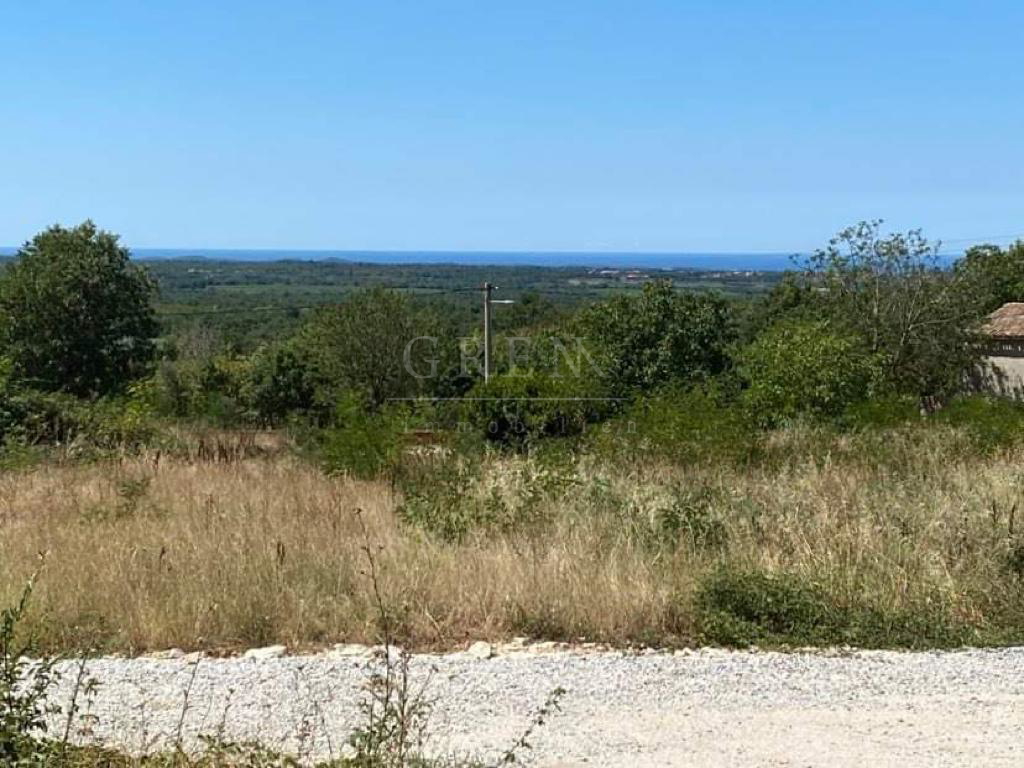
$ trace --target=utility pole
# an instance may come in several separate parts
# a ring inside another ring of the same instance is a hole
[[[492,368],[492,346],[491,313],[492,304],[513,304],[514,300],[496,300],[491,298],[492,294],[499,287],[488,282],[484,282],[481,288],[483,292],[483,316],[484,348],[484,362],[483,369],[485,382],[489,381]]]
[[[484,362],[483,366],[485,383],[489,381],[491,369],[492,344],[491,339],[491,296],[495,286],[485,281],[482,287],[484,296],[483,299],[484,351],[483,349]]]

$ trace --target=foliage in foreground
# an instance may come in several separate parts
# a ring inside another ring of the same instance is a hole
[[[919,604],[897,609],[871,604],[869,595],[839,596],[815,580],[786,572],[775,573],[756,569],[723,568],[709,575],[700,586],[696,601],[701,637],[705,642],[729,646],[763,645],[820,646],[850,645],[856,647],[945,648],[965,645],[976,636],[967,625],[955,621],[941,595],[930,596]]]
[[[408,605],[397,630],[413,642],[438,642],[482,632],[686,643],[699,636],[781,642],[808,634],[758,607],[758,600],[824,568],[832,576],[800,597],[823,606],[821,638],[866,637],[899,644],[906,632],[864,630],[935,605],[934,589],[947,579],[952,626],[1013,631],[1022,547],[1013,524],[1019,503],[1015,465],[1024,433],[1024,408],[1011,402],[955,394],[977,349],[966,344],[983,308],[1018,289],[1020,249],[975,251],[953,271],[938,269],[935,247],[916,232],[883,236],[876,221],[845,230],[780,287],[734,345],[735,308],[715,297],[682,295],[664,281],[583,309],[558,328],[530,327],[547,369],[504,362],[495,376],[445,411],[434,403],[422,409],[448,432],[442,445],[412,446],[396,399],[464,395],[472,385],[452,344],[433,345],[428,336],[455,337],[440,307],[389,291],[358,292],[342,305],[313,313],[298,334],[247,352],[198,332],[163,340],[163,359],[153,375],[98,398],[92,368],[125,367],[115,360],[79,360],[55,382],[31,383],[18,341],[0,366],[0,425],[4,467],[21,466],[56,446],[58,459],[119,459],[112,478],[104,465],[61,468],[84,488],[70,495],[49,464],[17,483],[0,548],[0,571],[24,577],[26,554],[54,545],[69,551],[67,577],[96,588],[72,601],[55,594],[44,636],[51,647],[69,647],[83,635],[119,649],[197,643],[323,642],[367,635],[368,602],[351,571],[352,552],[330,503],[347,493],[373,509],[408,564]],[[223,427],[286,425],[315,448],[318,471],[281,462],[231,468],[262,490],[258,495],[206,462],[245,463],[260,453],[175,444],[167,434],[192,421]],[[92,279],[76,260],[100,257],[134,275],[112,237],[88,229],[43,233],[35,245],[60,252],[45,258],[28,247],[5,279],[22,292],[29,272],[60,289]],[[562,330],[581,334],[589,366],[569,378],[553,340]],[[473,448],[463,451],[450,421],[461,416],[476,431]],[[51,491],[49,505],[20,504],[36,481]],[[722,566],[745,575],[724,591],[714,574]],[[922,396],[943,395],[939,412],[921,414]],[[480,592],[469,608],[450,599],[468,589]],[[578,577],[576,601],[565,597],[567,572]],[[164,607],[158,618],[139,610],[139,603]],[[808,540],[836,560],[818,562]],[[31,330],[32,323],[19,315],[7,326]],[[123,572],[146,574],[126,590]],[[990,488],[970,484],[971,473],[989,478]],[[146,368],[141,357],[130,364],[126,378]],[[858,603],[850,585],[875,596]],[[623,592],[621,600],[603,599],[602,589]],[[264,472],[283,487],[259,485]],[[628,601],[621,583],[638,585]]]
[[[71,698],[65,712],[52,701],[53,685],[59,681],[55,657],[40,656],[33,635],[23,628],[38,571],[27,583],[15,605],[0,611],[0,764],[14,768],[79,768],[107,766],[111,768],[297,768],[305,762],[290,754],[270,749],[256,742],[237,743],[201,735],[202,750],[187,753],[183,748],[180,730],[189,706],[186,692],[174,750],[134,758],[114,749],[91,745],[72,730],[80,713],[80,699],[93,696],[97,683],[86,675],[87,659],[81,656]],[[484,768],[484,764],[476,760],[435,758],[424,756],[428,719],[433,704],[428,691],[429,680],[415,685],[411,675],[411,652],[399,649],[394,642],[395,610],[385,592],[378,554],[359,511],[354,514],[361,530],[369,584],[372,591],[381,646],[376,650],[369,670],[365,697],[358,703],[363,720],[345,739],[345,755],[316,763],[314,768]],[[558,708],[564,689],[555,688],[519,737],[501,755],[495,765],[514,765],[522,752],[531,749],[529,738]],[[58,739],[49,735],[49,716],[64,715],[63,735]]]
[[[366,411],[355,396],[351,395],[342,398],[336,408],[335,424],[318,432],[316,448],[322,464],[328,473],[347,473],[360,478],[373,479],[394,468],[399,459],[402,446],[402,432],[406,423],[398,408],[387,408],[372,412]]]
[[[37,649],[30,635],[27,640],[19,641],[16,632],[27,611],[35,579],[30,579],[15,604],[0,611],[0,764],[7,766],[28,765],[44,765],[46,759],[53,749],[51,744],[41,740],[39,734],[45,734],[47,726],[46,716],[56,710],[47,700],[49,689],[54,679],[54,658],[30,663],[29,656]]]

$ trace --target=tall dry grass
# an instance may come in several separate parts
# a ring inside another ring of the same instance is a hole
[[[299,647],[337,642],[373,642],[376,624],[357,511],[379,551],[384,589],[396,610],[399,639],[419,647],[447,647],[470,638],[498,638],[521,634],[553,639],[585,638],[621,643],[694,641],[700,628],[692,597],[704,578],[720,568],[780,570],[813,580],[832,594],[893,610],[938,603],[979,633],[1021,626],[1020,574],[1013,570],[1018,537],[1010,522],[1024,492],[1018,455],[956,460],[939,432],[925,442],[905,445],[911,464],[872,462],[840,443],[812,458],[769,468],[630,466],[592,459],[543,470],[527,459],[490,458],[453,505],[495,504],[513,519],[521,509],[531,522],[478,528],[449,542],[399,520],[400,498],[387,484],[326,477],[313,467],[288,457],[219,463],[140,457],[102,464],[50,466],[0,475],[0,602],[9,602],[46,552],[32,622],[50,649],[91,647],[132,653],[171,647],[227,650],[277,642]],[[536,492],[537,472],[560,472],[559,480]]]

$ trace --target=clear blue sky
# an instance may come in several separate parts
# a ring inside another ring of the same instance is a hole
[[[931,237],[965,238],[1024,233],[1024,4],[1018,2],[647,1],[531,0],[308,2],[126,2],[4,2],[0,27],[0,244],[16,245],[49,223],[92,219],[137,247],[404,249],[786,251],[817,246],[834,230],[862,218],[883,217],[894,227],[922,226]]]

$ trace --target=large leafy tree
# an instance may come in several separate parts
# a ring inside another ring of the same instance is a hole
[[[645,285],[640,295],[622,295],[585,309],[579,317],[579,328],[591,355],[598,364],[611,391],[649,390],[676,382],[694,381],[719,373],[728,364],[727,348],[732,338],[727,305],[719,296],[684,294],[675,291],[670,281],[655,281]]]
[[[80,396],[97,396],[117,391],[144,372],[153,355],[153,341],[157,328],[152,302],[156,286],[144,269],[130,262],[129,250],[119,245],[117,235],[97,229],[90,220],[74,228],[50,227],[25,244],[0,278],[0,343],[4,355],[9,358],[14,376],[39,389],[64,391]]]
[[[872,356],[882,361],[885,379],[899,391],[921,396],[942,395],[958,388],[977,351],[969,335],[980,318],[979,302],[967,282],[943,266],[938,255],[938,245],[927,240],[919,230],[887,235],[881,234],[881,221],[870,221],[843,230],[824,248],[815,253],[806,264],[805,278],[820,298],[820,312],[836,326],[858,333]]]
[[[296,345],[308,362],[318,390],[317,397],[321,404],[332,405],[343,395],[357,393],[372,409],[382,406],[392,399],[414,396],[438,390],[457,362],[457,336],[434,312],[415,304],[405,295],[387,289],[375,288],[357,293],[343,303],[318,310],[297,337]]]

